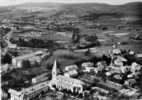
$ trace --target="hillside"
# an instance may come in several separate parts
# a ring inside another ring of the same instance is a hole
[[[1,7],[0,12],[0,22],[1,22],[5,21],[5,22],[14,24],[16,26],[21,27],[21,31],[22,31],[27,27],[32,28],[27,31],[33,31],[34,28],[40,30],[44,32],[49,33],[49,31],[54,31],[52,32],[53,34],[59,31],[65,31],[63,32],[75,30],[73,29],[78,28],[79,28],[80,32],[80,34],[95,34],[99,35],[102,34],[105,36],[99,37],[101,40],[104,39],[111,40],[104,34],[103,33],[103,31],[115,31],[112,33],[130,33],[136,33],[131,35],[134,36],[134,39],[136,34],[141,34],[142,20],[142,2],[133,2],[135,3],[130,3],[122,5],[112,5],[104,4],[92,3],[72,4],[51,3],[30,3],[13,6],[3,7]],[[49,38],[48,35],[44,35],[39,39],[45,38],[43,39]],[[128,35],[126,39],[129,39]],[[126,41],[128,40],[124,39],[122,39]],[[6,21],[5,20],[2,19],[6,19]],[[110,40],[109,43],[111,43]]]
[[[91,13],[91,14],[95,13],[102,14],[100,13],[111,14],[116,14],[120,15],[120,14],[124,16],[138,16],[140,18],[141,15],[142,17],[141,9],[142,11],[142,3],[140,2],[136,2],[134,3],[130,3],[122,5],[114,6],[115,5],[101,4],[94,3],[80,4],[68,4],[52,3],[30,3],[13,6],[7,7],[1,7],[0,11],[0,15],[1,13],[5,14],[9,13],[10,14],[17,14],[21,12],[22,15],[22,12],[29,13],[27,12],[32,13],[37,12],[42,13],[40,12],[48,13],[53,12],[60,13],[73,14],[77,16],[81,16],[86,15]]]

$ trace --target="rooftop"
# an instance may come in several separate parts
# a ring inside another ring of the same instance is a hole
[[[21,91],[17,91],[17,90],[10,89],[9,92],[15,95],[20,95],[22,94],[26,95],[30,95],[36,92],[37,94],[37,91],[44,90],[48,87],[49,87],[49,82],[47,81],[45,81],[39,84],[36,84],[30,87],[22,89]]]
[[[43,82],[39,84],[34,85],[30,87],[23,90],[21,91],[23,92],[27,95],[34,93],[35,91],[39,91],[48,87],[49,87],[49,83],[50,82],[47,81]]]
[[[57,82],[61,84],[66,84],[70,85],[74,84],[83,85],[84,83],[80,80],[73,78],[67,77],[60,75],[58,75],[57,78]]]
[[[17,60],[30,58],[44,53],[43,51],[38,51],[33,53],[32,53],[19,56],[14,58],[15,59]]]

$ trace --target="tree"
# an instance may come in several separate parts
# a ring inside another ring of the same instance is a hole
[[[81,31],[77,28],[73,30],[72,40],[75,44],[76,43],[79,41],[79,33]]]
[[[90,56],[91,53],[89,47],[88,49],[85,53],[86,56]]]
[[[23,67],[26,68],[30,68],[31,66],[31,64],[29,60],[24,60],[23,63]]]
[[[66,100],[70,97],[65,93],[64,93],[62,99],[62,100]]]
[[[87,34],[86,39],[86,40],[92,42],[96,42],[98,38],[97,38],[96,34],[94,35],[88,36]]]
[[[104,30],[104,31],[109,29],[107,28],[109,27],[103,27],[102,30]]]
[[[2,57],[1,62],[1,63],[6,64],[6,63],[11,64],[12,60],[12,58],[9,53],[7,53]]]
[[[98,37],[95,35],[97,34],[93,35],[90,35],[92,36],[86,35],[84,36],[86,41],[86,42],[90,42],[91,45],[99,45]]]
[[[33,66],[34,67],[39,67],[40,66],[40,62],[39,64],[36,60]]]
[[[111,62],[111,58],[107,56],[104,54],[103,53],[102,60],[106,61],[106,63],[108,66]]]

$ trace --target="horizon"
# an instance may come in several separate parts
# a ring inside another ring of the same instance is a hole
[[[57,3],[70,4],[85,3],[100,3],[114,5],[121,5],[134,2],[142,2],[142,0],[116,0],[118,1],[112,0],[69,0],[71,1],[63,0],[39,0],[41,1],[37,0],[21,0],[23,1],[19,0],[0,0],[0,6],[10,6],[23,4],[28,3]]]

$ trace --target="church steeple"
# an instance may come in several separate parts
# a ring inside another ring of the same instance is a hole
[[[55,60],[53,65],[52,72],[52,80],[56,80],[57,72],[57,61]]]

